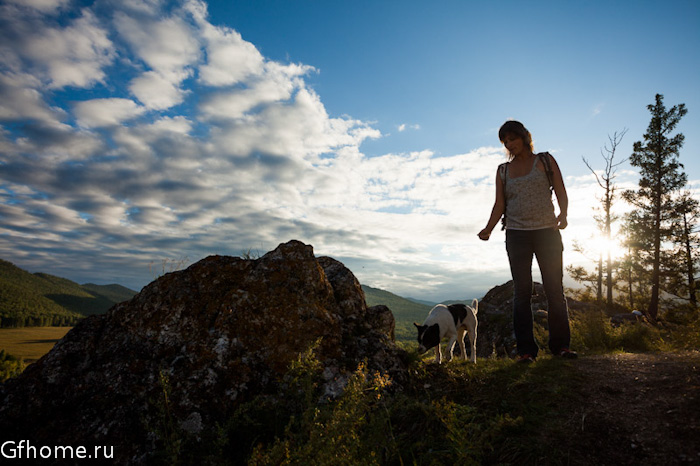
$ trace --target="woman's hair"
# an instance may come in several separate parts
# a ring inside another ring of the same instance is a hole
[[[523,124],[517,121],[513,120],[509,120],[504,123],[499,130],[498,137],[499,135],[499,140],[503,143],[507,134],[513,134],[522,139],[525,144],[529,146],[531,151],[534,152],[534,147],[533,145],[531,133],[525,128]],[[509,156],[512,160],[513,157],[510,153]]]

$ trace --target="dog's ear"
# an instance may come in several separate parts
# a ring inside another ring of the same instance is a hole
[[[421,326],[417,323],[415,322],[413,322],[413,325],[418,328],[420,329]]]

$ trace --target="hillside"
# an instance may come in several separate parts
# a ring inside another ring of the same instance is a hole
[[[372,306],[382,304],[387,306],[392,312],[395,319],[395,336],[397,341],[402,342],[413,341],[416,337],[413,322],[422,323],[431,308],[429,305],[423,304],[404,298],[383,290],[362,285],[362,289],[365,294],[365,300],[368,306]]]
[[[84,316],[103,313],[116,303],[129,299],[137,293],[117,284],[103,286],[92,284],[80,285],[67,279],[43,273],[32,274],[4,260],[0,260],[0,327],[45,326],[68,326],[73,325]]]
[[[372,306],[382,304],[390,308],[397,322],[400,321],[423,321],[431,306],[413,301],[396,295],[387,291],[362,285],[362,289],[365,294],[365,299],[368,306]]]

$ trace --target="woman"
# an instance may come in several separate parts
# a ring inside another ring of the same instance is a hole
[[[509,157],[508,163],[500,165],[496,177],[496,199],[487,226],[477,235],[485,242],[501,218],[505,214],[506,246],[514,285],[513,318],[519,362],[534,362],[539,351],[533,333],[533,321],[531,308],[533,256],[537,258],[548,303],[549,345],[552,354],[567,358],[576,358],[577,354],[569,349],[570,333],[567,303],[563,291],[562,239],[559,230],[567,227],[568,198],[560,170],[551,154],[534,154],[531,134],[519,121],[506,121],[499,130],[499,139],[504,145]],[[556,196],[560,213],[556,217],[551,195],[550,185]]]

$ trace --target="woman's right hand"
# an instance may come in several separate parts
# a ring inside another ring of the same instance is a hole
[[[491,231],[490,229],[486,228],[480,232],[479,231],[478,236],[481,240],[485,241],[488,241],[490,237]]]

